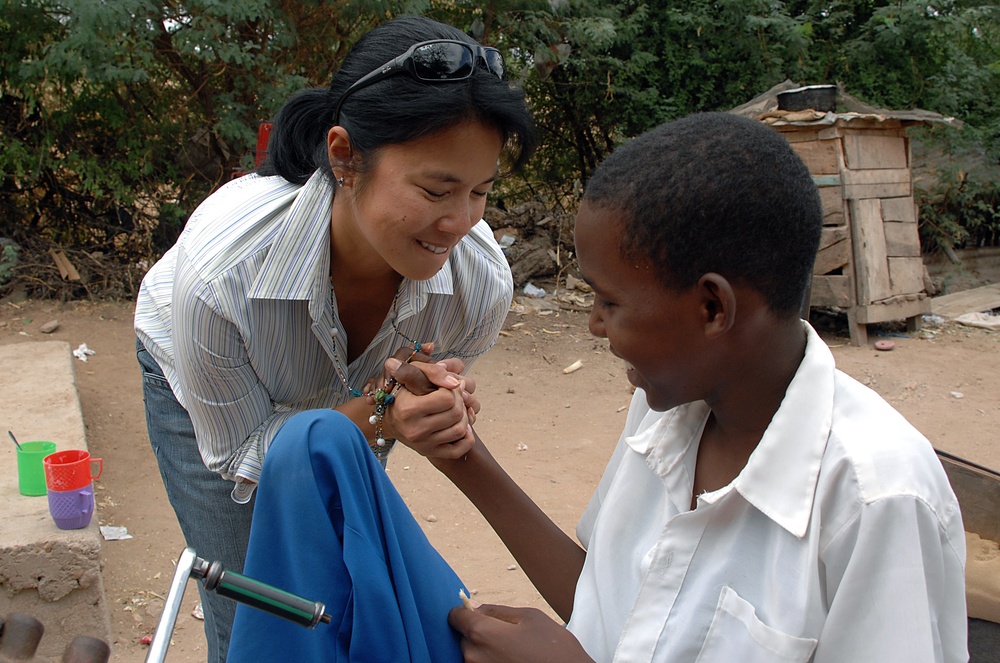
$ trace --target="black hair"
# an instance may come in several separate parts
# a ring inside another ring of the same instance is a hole
[[[522,91],[477,64],[470,79],[444,83],[423,83],[403,72],[353,92],[344,102],[338,123],[348,131],[355,159],[348,167],[361,175],[370,169],[379,149],[387,145],[400,144],[445,130],[465,120],[474,120],[497,129],[502,138],[507,166],[515,171],[525,164],[537,145],[535,128]],[[461,40],[473,44],[477,42],[456,28],[422,17],[402,17],[387,22],[366,33],[354,44],[328,88],[313,88],[300,91],[288,99],[275,117],[269,140],[267,159],[257,173],[264,175],[279,175],[292,183],[303,184],[318,168],[333,179],[327,152],[327,135],[333,124],[334,109],[339,99],[355,81],[406,51],[412,44],[435,39]]]
[[[587,182],[584,198],[588,203],[621,213],[625,227],[621,249],[625,258],[648,258],[664,286],[678,291],[694,286],[702,275],[713,271],[736,283],[743,282],[762,294],[772,312],[784,316],[802,309],[820,239],[823,216],[818,191],[805,164],[777,131],[755,120],[726,113],[701,113],[659,126],[616,149]]]

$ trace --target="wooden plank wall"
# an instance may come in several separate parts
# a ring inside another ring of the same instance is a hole
[[[822,233],[819,250],[813,272],[810,300],[812,306],[850,307],[855,300],[852,291],[852,247],[842,183],[841,174],[845,169],[842,139],[837,131],[831,131],[830,127],[805,128],[801,127],[782,127],[782,133],[805,163],[818,187],[824,216]]]
[[[880,201],[877,197],[851,200],[849,204],[855,264],[857,303],[862,305],[890,297],[893,293],[890,280],[887,250],[882,218]]]
[[[846,128],[843,136],[845,169],[842,174],[845,198],[848,202],[856,281],[856,320],[860,323],[881,322],[902,318],[911,319],[930,310],[924,289],[923,270],[917,226],[917,210],[913,199],[910,144],[903,127],[888,123],[883,126],[858,129]]]
[[[822,237],[814,268],[810,299],[811,306],[832,306],[848,310],[852,323],[852,343],[864,343],[864,324],[904,318],[911,320],[920,313],[929,312],[929,301],[924,290],[916,207],[913,201],[910,142],[900,121],[838,122],[834,125],[777,127],[804,161],[818,186],[824,215]]]

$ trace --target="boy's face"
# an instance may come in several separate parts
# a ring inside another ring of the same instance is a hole
[[[611,353],[625,360],[627,377],[633,385],[645,391],[648,404],[654,410],[663,411],[681,404],[706,397],[705,332],[704,325],[698,313],[699,301],[696,288],[680,291],[668,289],[658,279],[648,260],[626,260],[620,251],[623,226],[620,213],[583,202],[576,218],[575,241],[581,275],[594,289],[595,301],[589,320],[589,329],[594,336],[608,338]]]

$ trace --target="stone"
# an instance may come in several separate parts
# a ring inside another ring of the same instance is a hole
[[[94,517],[88,527],[76,530],[60,530],[49,516],[47,498],[22,496],[18,489],[16,471],[0,474],[0,558],[0,615],[15,612],[33,616],[45,626],[46,632],[36,656],[56,660],[76,636],[88,636],[111,643],[110,616],[101,573],[99,519]],[[42,341],[0,346],[0,364],[17,380],[0,380],[0,400],[4,405],[5,425],[21,434],[22,439],[55,441],[59,450],[87,448],[82,412],[76,389],[74,365],[69,345],[61,341]],[[8,468],[16,465],[15,448],[13,444],[0,445],[0,464]]]

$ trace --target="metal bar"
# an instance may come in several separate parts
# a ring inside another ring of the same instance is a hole
[[[188,580],[197,558],[195,551],[186,547],[180,556],[164,607],[149,650],[145,659],[145,663],[164,663],[166,655],[179,612]]]

